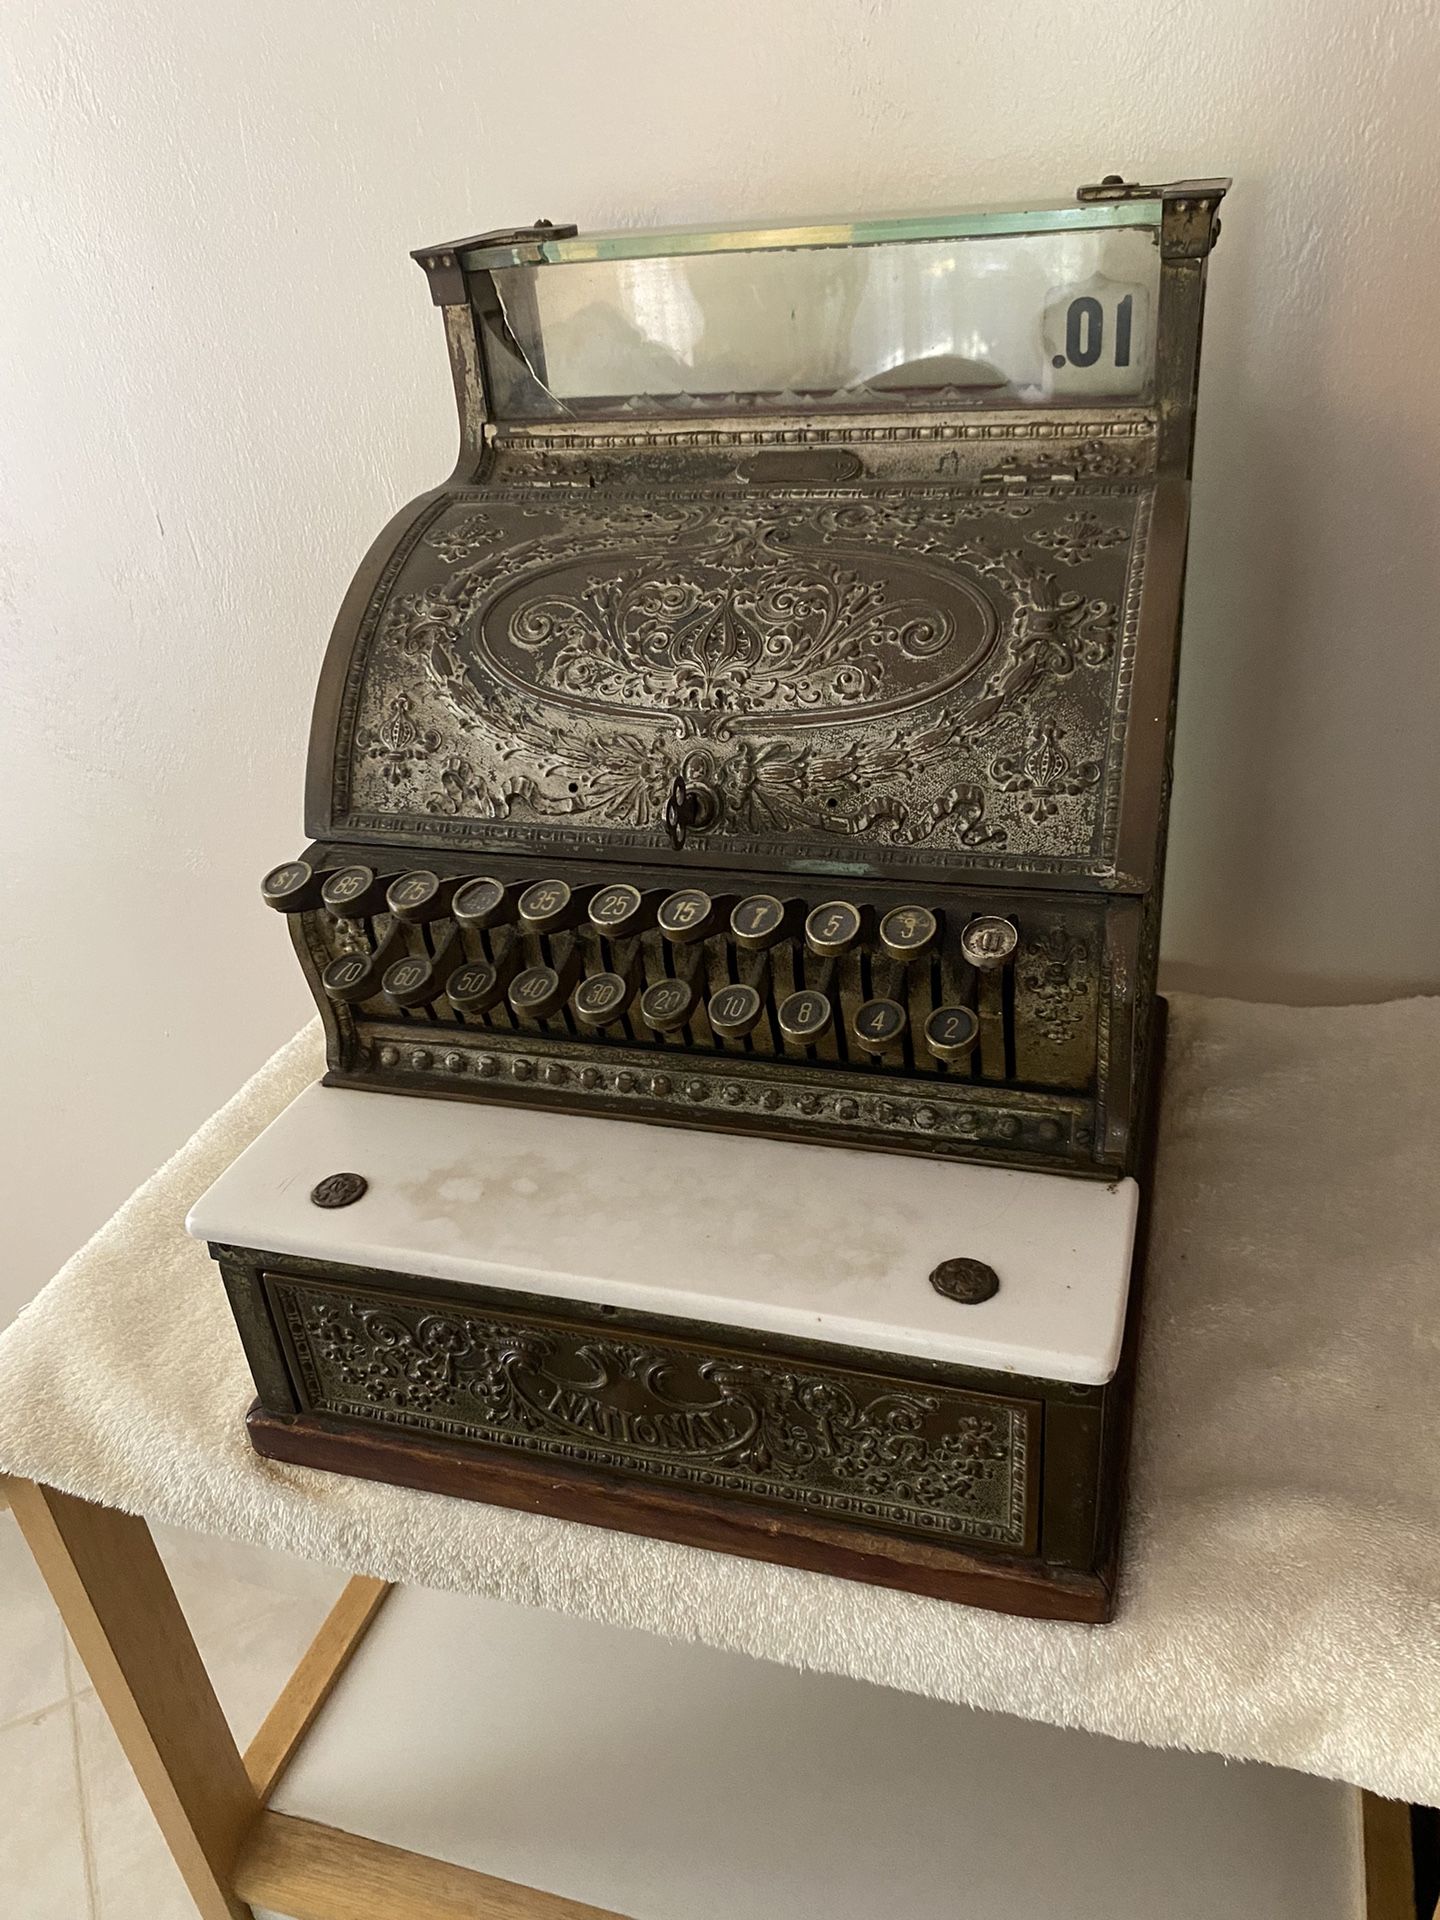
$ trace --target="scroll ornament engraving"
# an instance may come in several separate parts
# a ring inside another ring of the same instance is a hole
[[[437,712],[422,736],[443,736],[419,756],[394,722],[356,730],[360,761],[375,760],[411,810],[487,819],[577,817],[586,825],[655,829],[677,774],[709,784],[720,798],[725,832],[759,834],[799,830],[919,843],[936,834],[961,846],[1003,846],[1008,828],[988,818],[985,787],[973,778],[937,793],[933,770],[981,737],[1043,684],[1108,665],[1115,645],[1115,607],[1062,588],[1018,549],[999,547],[960,526],[946,502],[896,491],[849,498],[780,502],[613,498],[567,518],[565,530],[480,550],[440,584],[403,596],[389,608],[382,638],[396,656],[418,663]],[[891,660],[943,662],[954,641],[954,617],[940,604],[890,598],[887,580],[870,577],[851,557],[879,541],[890,552],[965,571],[997,589],[1007,611],[983,659],[937,700],[917,695],[905,715],[844,734],[845,716],[875,694]],[[631,562],[575,591],[515,595],[506,635],[554,699],[537,698],[485,666],[470,641],[475,622],[507,591],[570,562],[611,554]],[[777,727],[749,738],[756,714],[774,714]],[[815,712],[823,726],[782,727]],[[592,699],[591,711],[566,707],[575,694]],[[414,684],[392,671],[389,686]]]
[[[511,642],[536,654],[537,683],[619,704],[656,705],[711,719],[710,731],[720,730],[726,712],[803,711],[874,697],[883,684],[887,649],[915,659],[940,654],[954,639],[954,620],[944,609],[921,602],[892,604],[886,583],[830,562],[799,564],[763,532],[736,531],[702,565],[658,571],[644,564],[594,582],[584,594],[528,600],[508,623]]]
[[[292,1282],[286,1288],[285,1313],[318,1405],[421,1424],[434,1419],[438,1431],[577,1456],[588,1461],[800,1500],[809,1508],[867,1505],[872,1517],[913,1522],[915,1508],[937,1515],[955,1529],[1018,1541],[1023,1527],[1024,1442],[1010,1407],[994,1408],[950,1390],[909,1390],[847,1374],[782,1364],[755,1365],[738,1356],[708,1357],[700,1350],[590,1337],[586,1329],[539,1329],[467,1312],[443,1313],[397,1300],[374,1305],[342,1300]]]
[[[1058,924],[1029,942],[1021,954],[1017,970],[1017,983],[1026,997],[1029,1014],[1038,1032],[1054,1044],[1062,1047],[1072,1039],[1088,1009],[1094,989],[1094,968],[1088,944]]]
[[[990,764],[989,773],[999,792],[1021,795],[1020,813],[1041,822],[1057,814],[1061,800],[1077,796],[1098,785],[1103,769],[1098,761],[1075,762],[1059,743],[1062,730],[1054,719],[1042,718],[1034,724],[1018,753],[998,755]]]
[[[443,737],[437,729],[420,727],[413,718],[413,702],[406,692],[397,692],[391,698],[384,720],[377,728],[357,728],[356,742],[366,754],[380,763],[381,776],[392,788],[403,788],[410,782],[413,768],[424,766],[443,743]]]
[[[1058,563],[1065,566],[1080,565],[1093,558],[1097,553],[1119,544],[1127,538],[1124,527],[1105,526],[1095,515],[1081,510],[1069,514],[1055,526],[1030,528],[1025,535],[1031,543],[1049,552]]]

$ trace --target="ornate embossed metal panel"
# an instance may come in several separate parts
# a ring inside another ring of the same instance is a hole
[[[460,413],[461,456],[452,480],[398,515],[363,567],[340,614],[317,699],[306,803],[313,847],[266,878],[326,1019],[331,1076],[356,1085],[527,1103],[1103,1174],[1134,1165],[1151,1022],[1201,309],[1223,181],[1131,188],[1109,180],[1064,208],[785,229],[587,236],[545,225],[448,244],[418,254],[445,322]]]
[[[495,486],[448,495],[429,516],[403,570],[377,606],[372,641],[353,661],[338,781],[343,827],[368,837],[565,851],[582,832],[587,851],[620,853],[663,845],[663,809],[678,774],[717,796],[717,821],[689,850],[692,865],[723,865],[741,855],[802,868],[843,857],[851,869],[881,873],[922,852],[966,869],[1087,874],[1113,871],[1123,766],[1124,687],[1134,648],[1149,499],[1141,485],[1113,486],[1086,509],[1071,497],[991,502],[954,485],[768,491],[732,486],[646,491],[640,473],[616,488]]]
[[[512,1310],[492,1310],[271,1273],[265,1285],[293,1363],[304,1411],[747,1499],[923,1537],[971,1542],[1022,1553],[1035,1550],[1038,1434],[1036,1403],[775,1355],[768,1357],[650,1334],[616,1333]]]

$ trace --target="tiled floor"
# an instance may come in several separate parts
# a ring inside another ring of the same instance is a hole
[[[195,1920],[195,1910],[10,1514],[0,1510],[0,1914],[7,1920]],[[242,1746],[248,1741],[345,1581],[342,1574],[285,1556],[159,1528],[156,1537],[223,1706]]]

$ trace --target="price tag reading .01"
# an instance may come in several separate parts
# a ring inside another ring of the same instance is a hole
[[[1151,294],[1146,286],[1117,281],[1097,274],[1086,282],[1049,290],[1042,318],[1045,390],[1049,396],[1137,397],[1149,387],[1152,370]]]

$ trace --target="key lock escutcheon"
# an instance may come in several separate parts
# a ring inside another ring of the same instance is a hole
[[[664,813],[664,823],[672,850],[683,850],[690,832],[705,832],[714,827],[719,817],[719,800],[713,788],[686,775],[684,768],[674,778]]]

